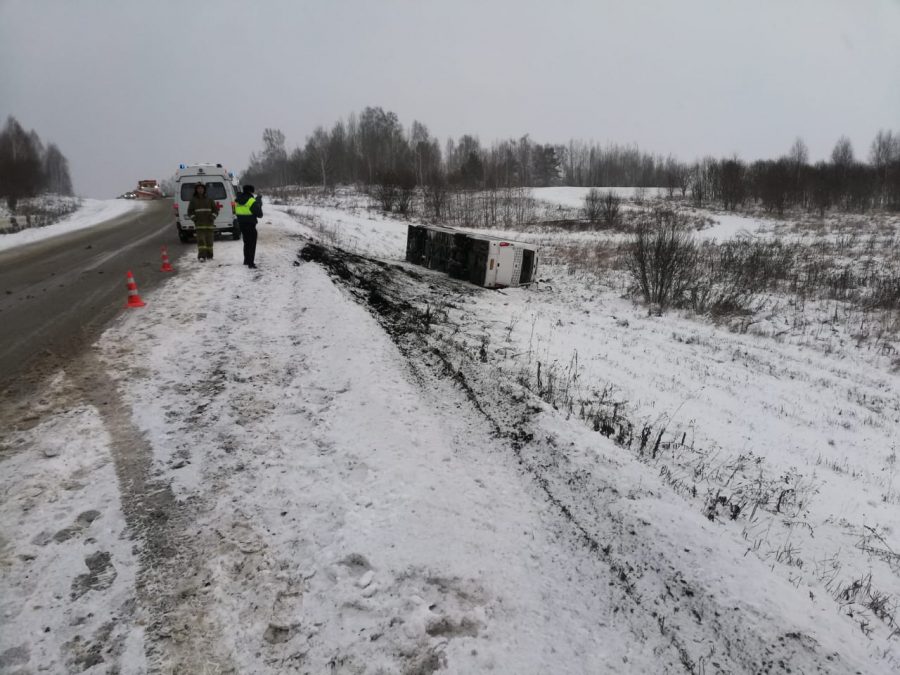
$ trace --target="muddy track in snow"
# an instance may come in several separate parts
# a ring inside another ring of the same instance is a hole
[[[107,367],[94,353],[88,353],[67,370],[81,397],[99,412],[109,435],[122,506],[130,534],[137,546],[140,564],[136,586],[137,597],[146,621],[145,649],[150,672],[209,672],[233,672],[233,667],[216,647],[217,628],[211,625],[196,596],[197,586],[196,542],[191,526],[196,517],[197,503],[176,500],[168,480],[154,477],[153,450],[148,440],[133,422],[131,408],[124,402],[116,382],[107,374]]]
[[[590,460],[574,461],[549,438],[538,439],[532,419],[539,409],[537,398],[517,385],[498,379],[479,360],[479,356],[452,339],[453,330],[440,331],[441,306],[459,306],[481,289],[402,265],[388,263],[311,242],[299,254],[301,260],[322,265],[357,301],[367,307],[401,350],[420,379],[434,377],[452,378],[500,438],[506,439],[519,465],[571,529],[573,536],[607,567],[616,581],[625,605],[612,610],[644,614],[647,625],[654,625],[673,650],[672,665],[690,673],[725,672],[789,672],[793,665],[807,672],[854,672],[841,656],[808,636],[786,630],[774,640],[766,640],[744,629],[735,612],[748,609],[722,605],[707,589],[691,586],[640,531],[641,523],[624,515],[615,505],[622,497],[599,466],[592,467]]]

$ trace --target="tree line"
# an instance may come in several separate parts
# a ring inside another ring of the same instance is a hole
[[[800,137],[782,158],[746,162],[737,157],[707,158],[690,163],[641,151],[638,147],[571,140],[568,144],[541,144],[527,135],[482,145],[478,137],[468,134],[441,144],[419,120],[404,128],[396,113],[369,106],[360,113],[335,122],[329,129],[319,125],[303,144],[288,152],[284,134],[276,128],[263,131],[263,150],[252,155],[243,180],[266,188],[290,185],[321,185],[324,189],[339,184],[378,186],[384,194],[406,194],[419,188],[427,199],[448,190],[485,190],[553,186],[598,186],[663,187],[671,197],[689,198],[698,206],[713,204],[732,210],[755,202],[770,212],[783,213],[787,208],[797,207],[823,214],[830,209],[862,211],[873,208],[900,210],[900,132],[879,131],[870,147],[868,161],[859,161],[848,138],[839,138],[828,161],[811,164],[807,147]]]
[[[36,131],[32,130],[27,132],[13,116],[9,116],[4,127],[0,133],[0,197],[5,198],[11,211],[15,212],[19,200],[45,193],[64,195],[73,195],[73,189],[67,159],[56,145],[51,142],[45,146]]]
[[[823,215],[829,209],[860,212],[875,208],[900,210],[900,133],[880,130],[870,146],[868,162],[857,160],[850,140],[842,136],[836,143],[828,160],[811,164],[808,160],[808,149],[798,137],[787,154],[777,159],[746,163],[737,158],[720,159],[707,158],[687,168],[687,177],[679,184],[685,193],[689,192],[694,203],[699,206],[707,202],[719,202],[724,208],[733,210],[748,203],[760,204],[766,211],[783,214],[787,208],[796,207]]]

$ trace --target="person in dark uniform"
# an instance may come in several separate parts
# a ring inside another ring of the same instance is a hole
[[[195,223],[196,235],[198,246],[198,259],[202,262],[213,258],[213,247],[215,228],[215,221],[219,208],[218,204],[207,196],[206,185],[199,181],[194,188],[194,193],[189,203],[187,214]]]
[[[255,188],[251,185],[245,185],[235,201],[235,211],[243,238],[244,264],[251,268],[256,268],[255,261],[255,254],[257,238],[256,226],[259,218],[263,217],[262,206],[262,198],[254,195]]]

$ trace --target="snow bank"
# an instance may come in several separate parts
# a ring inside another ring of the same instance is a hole
[[[18,232],[0,235],[0,251],[90,227],[115,218],[134,210],[144,207],[145,202],[133,200],[116,199],[110,200],[83,199],[81,206],[77,211],[59,222],[45,227],[24,229]]]
[[[337,206],[321,206],[302,202],[288,207],[275,207],[293,218],[291,227],[313,238],[344,249],[386,259],[405,259],[407,233],[409,222],[396,219],[385,215],[379,211],[355,207],[348,209]]]

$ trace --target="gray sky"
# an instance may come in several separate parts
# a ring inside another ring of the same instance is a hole
[[[747,160],[784,154],[798,134],[806,140],[813,160],[826,157],[841,133],[849,136],[859,158],[867,157],[870,142],[879,127],[900,131],[900,0],[556,0],[504,2],[457,0],[382,1],[194,0],[0,0],[0,116],[13,115],[47,141],[55,141],[69,158],[76,190],[85,196],[110,197],[133,187],[139,177],[169,177],[180,162],[218,161],[239,172],[246,166],[250,152],[260,148],[263,127],[280,127],[292,148],[316,127],[373,104],[395,111],[406,127],[417,118],[441,139],[473,132],[484,142],[528,133],[540,142],[565,142],[571,137],[638,144],[644,150],[690,158],[736,153]]]

